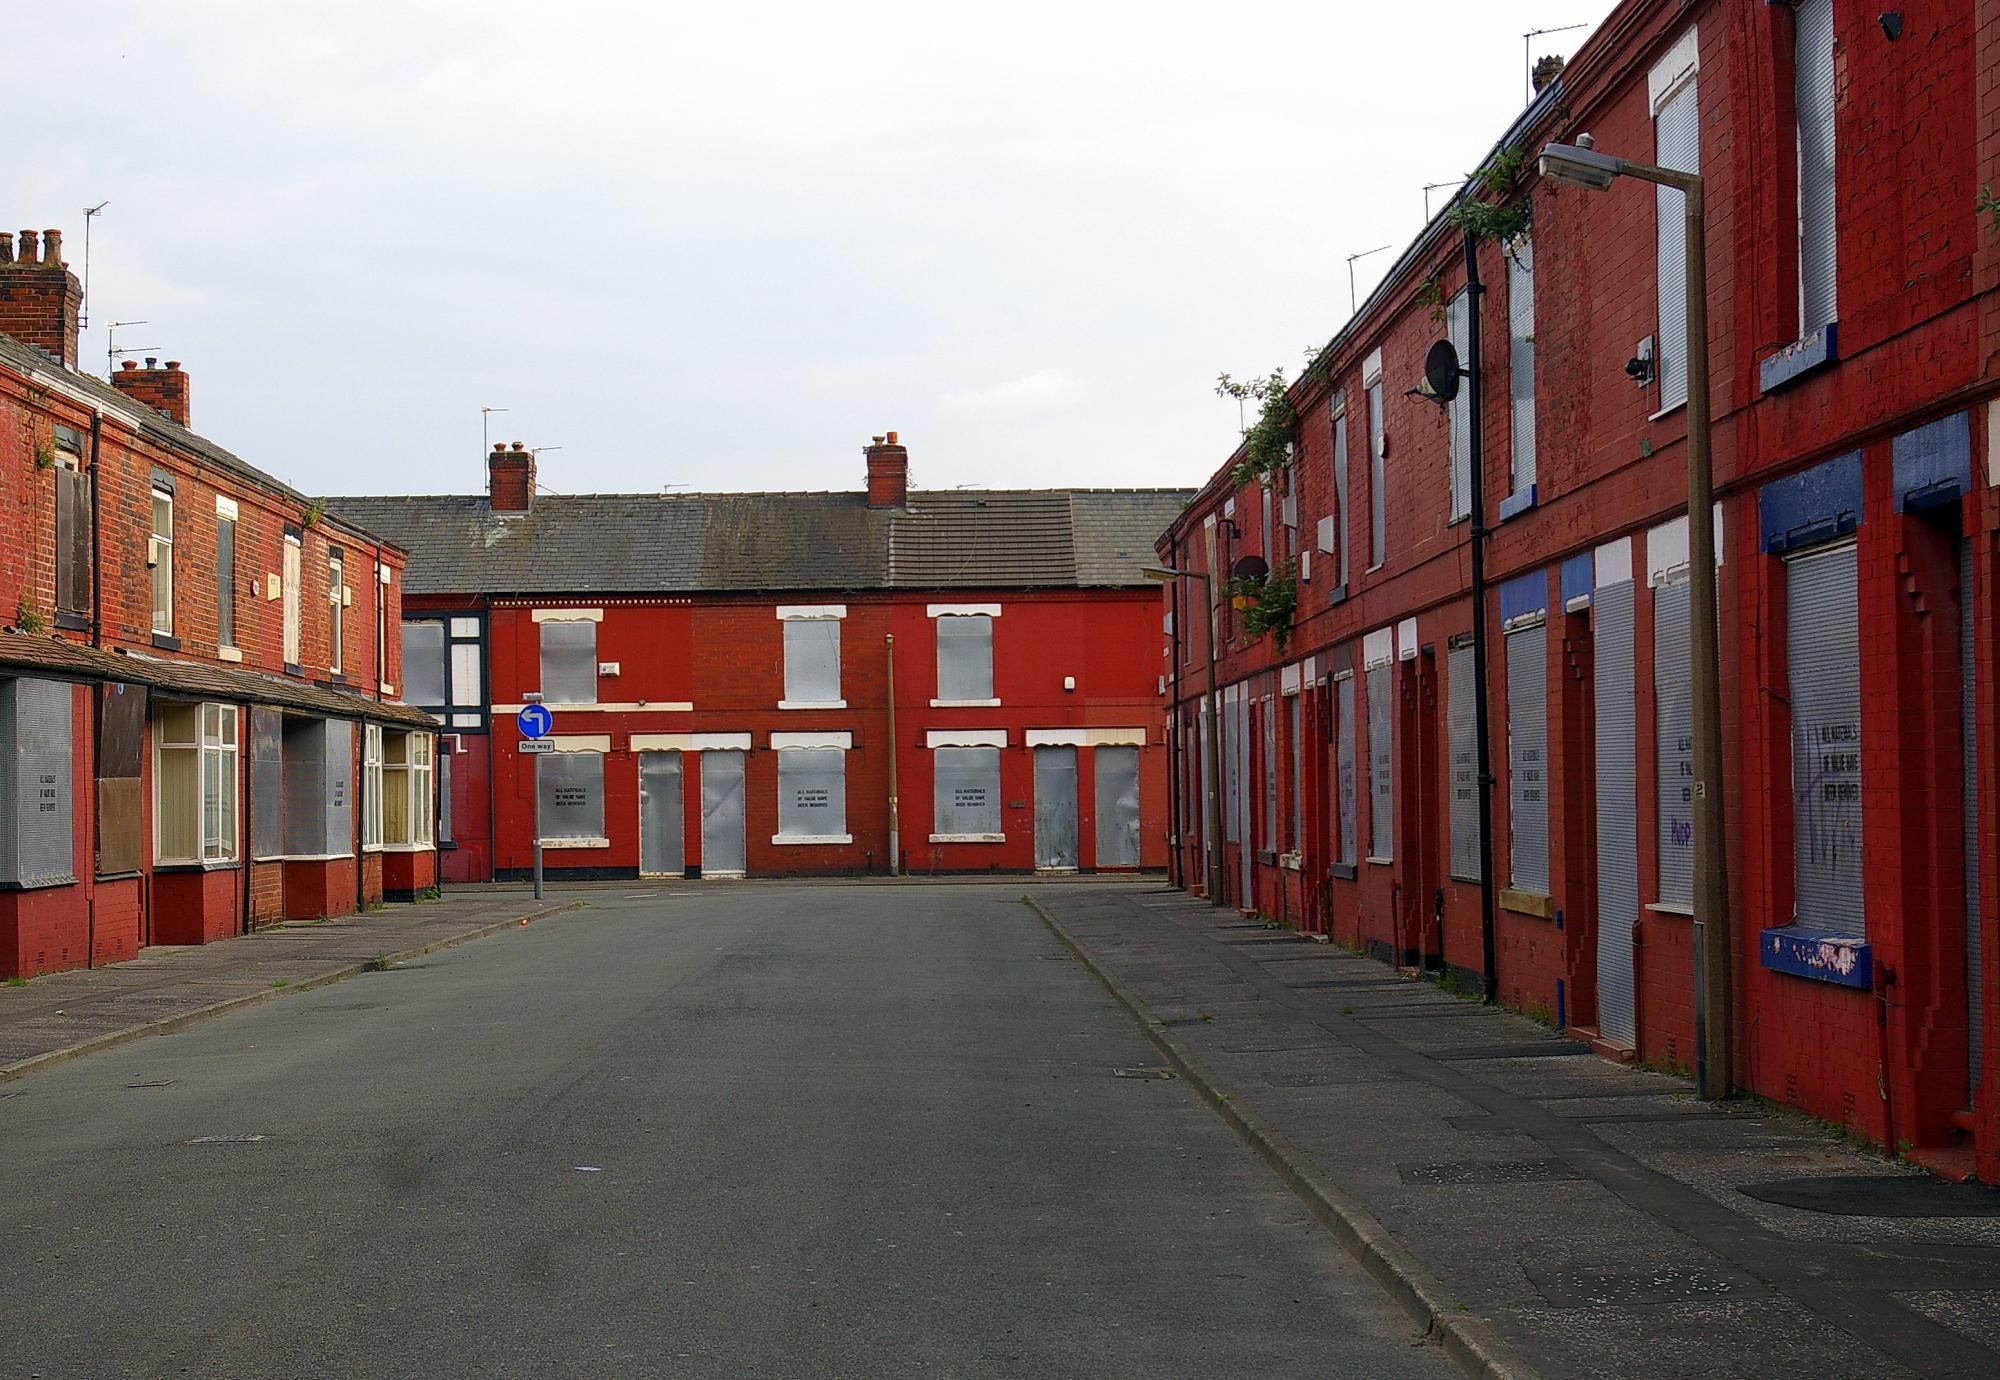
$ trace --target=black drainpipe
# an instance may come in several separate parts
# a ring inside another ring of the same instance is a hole
[[[1179,576],[1169,582],[1172,631],[1170,641],[1170,654],[1173,670],[1173,714],[1168,727],[1169,813],[1170,833],[1175,841],[1169,855],[1171,884],[1178,887],[1185,885],[1182,851],[1185,842],[1182,836],[1181,806],[1182,774],[1180,716],[1181,709],[1182,661],[1181,651],[1182,619]],[[1179,542],[1170,540],[1170,567],[1180,569]]]
[[[101,596],[102,580],[99,461],[101,445],[103,413],[93,408],[91,439],[91,461],[90,494],[92,562],[92,593],[90,627],[92,648],[101,646]]]
[[[1470,498],[1470,556],[1475,695],[1476,755],[1478,794],[1483,996],[1491,1004],[1497,997],[1496,891],[1493,877],[1492,794],[1495,783],[1490,756],[1486,587],[1484,548],[1485,539],[1482,461],[1482,376],[1480,334],[1480,303],[1483,292],[1477,261],[1477,240],[1469,233],[1464,236],[1467,307],[1467,355],[1462,367],[1468,395],[1468,459]],[[1440,929],[1440,957],[1449,972]]]

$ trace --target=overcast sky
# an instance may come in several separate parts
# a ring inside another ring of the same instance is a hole
[[[1423,186],[1468,171],[1525,105],[1524,31],[1604,18],[1612,0],[1430,0],[1426,3],[908,5],[510,3],[31,3],[9,13],[0,74],[16,96],[9,153],[11,226],[62,227],[71,264],[83,268],[83,207],[110,200],[95,226],[85,368],[105,371],[105,321],[133,320],[118,351],[185,361],[197,429],[309,492],[469,492],[483,486],[480,407],[494,406],[493,437],[542,446],[541,482],[555,492],[860,487],[867,437],[899,429],[918,485],[1195,485],[1235,444],[1237,408],[1212,394],[1217,372],[1291,371],[1349,315],[1348,254],[1394,244],[1356,267],[1365,292],[1423,224]],[[1573,52],[1585,29],[1535,39],[1536,52]]]

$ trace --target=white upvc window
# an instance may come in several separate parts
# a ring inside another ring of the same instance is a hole
[[[283,659],[288,668],[301,665],[301,613],[302,535],[287,530],[284,538],[281,589],[283,612]]]
[[[174,595],[174,499],[172,493],[157,487],[152,490],[152,528],[147,559],[151,568],[151,589],[152,595],[151,628],[154,633],[172,637],[175,624]]]
[[[421,731],[389,729],[383,732],[380,771],[381,830],[383,847],[424,849],[433,843],[432,735]]]
[[[160,863],[173,865],[235,860],[238,855],[237,820],[239,727],[240,711],[233,704],[161,704],[155,719],[155,859]]]
[[[384,762],[384,729],[375,723],[364,726],[363,797],[363,845],[365,849],[379,849],[383,843],[383,796],[385,783]]]
[[[344,624],[344,555],[338,548],[330,548],[328,559],[329,635],[329,671],[336,676],[343,671]]]

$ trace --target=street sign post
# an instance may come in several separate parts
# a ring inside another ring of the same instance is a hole
[[[542,834],[540,823],[539,756],[554,751],[554,745],[547,738],[553,726],[552,714],[541,702],[540,693],[530,693],[524,697],[527,701],[517,715],[517,725],[522,738],[516,749],[523,754],[536,756],[533,772],[534,805],[532,814],[533,840],[533,894],[535,899],[542,900],[544,891]]]

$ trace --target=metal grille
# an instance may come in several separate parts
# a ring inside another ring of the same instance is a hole
[[[599,839],[605,837],[603,805],[603,755],[595,752],[555,752],[536,757],[541,836],[545,839]]]
[[[1357,750],[1355,716],[1355,688],[1352,676],[1338,681],[1337,704],[1338,721],[1336,757],[1339,839],[1338,863],[1351,865],[1356,861],[1357,843]]]
[[[1535,346],[1534,263],[1532,241],[1524,236],[1509,247],[1507,254],[1509,325],[1511,427],[1510,494],[1524,494],[1536,483]]]
[[[550,704],[589,704],[597,702],[596,649],[597,625],[592,620],[546,620],[540,624],[540,685],[544,701]]]
[[[1811,932],[1855,938],[1866,937],[1862,892],[1862,794],[1856,549],[1850,545],[1795,558],[1787,563],[1787,649],[1792,722],[1795,866],[1795,925]]]
[[[1098,867],[1136,867],[1139,863],[1140,832],[1139,771],[1139,749],[1129,745],[1094,748],[1096,812],[1096,863]]]
[[[1693,858],[1689,583],[1684,579],[1654,590],[1654,660],[1658,826],[1657,844],[1660,904],[1691,909]]]
[[[682,753],[676,751],[647,751],[637,754],[639,764],[641,872],[648,875],[681,875],[684,871],[684,845],[685,825]]]
[[[1475,715],[1477,711],[1474,650],[1470,645],[1452,647],[1448,653],[1447,728],[1450,759],[1449,825],[1450,829],[1450,874],[1457,879],[1475,881],[1479,879],[1478,795]]]
[[[840,838],[846,834],[844,776],[845,752],[837,748],[786,748],[777,752],[779,785],[778,834],[795,838]]]
[[[1078,867],[1078,794],[1076,748],[1068,746],[1042,746],[1034,749],[1035,781],[1035,843],[1037,867],[1065,869]]]
[[[1514,889],[1545,895],[1549,892],[1547,773],[1547,625],[1540,623],[1507,634],[1509,755],[1510,877]]]
[[[36,679],[0,680],[0,883],[27,888],[75,882],[72,842],[72,687],[65,683]]]
[[[1001,831],[1000,800],[1000,750],[994,746],[974,747],[939,747],[933,753],[934,797],[934,828],[937,833],[960,835],[998,835]]]
[[[1983,955],[1982,869],[1977,744],[1977,660],[1974,615],[1974,573],[1971,540],[1961,540],[1959,555],[1959,585],[1964,864],[1968,1022],[1971,1087],[1978,1088],[1983,1078],[1984,1028],[1982,991]]]
[[[1243,845],[1239,849],[1239,905],[1251,904],[1253,851],[1249,844],[1250,828],[1249,784],[1251,771],[1250,704],[1246,686],[1239,686],[1235,709],[1235,727],[1238,756],[1238,779],[1242,789],[1239,793],[1239,838]]]
[[[941,615],[935,619],[937,648],[938,698],[948,701],[986,700],[993,697],[992,618],[987,615]]]
[[[1686,402],[1688,388],[1684,196],[1679,190],[1662,186],[1656,188],[1659,339],[1657,353],[1661,408],[1670,408]],[[1697,82],[1690,80],[1656,114],[1656,161],[1660,166],[1690,173],[1699,172],[1699,115]]]
[[[1370,854],[1371,858],[1386,859],[1393,856],[1393,777],[1390,666],[1378,666],[1367,671],[1368,729],[1370,759],[1371,829]]]
[[[1629,580],[1595,590],[1592,599],[1593,685],[1595,780],[1595,835],[1597,858],[1597,964],[1600,1033],[1607,1039],[1629,1047],[1636,1044],[1633,935],[1638,915],[1636,759],[1636,680],[1634,662],[1634,586]]]
[[[1470,512],[1470,390],[1461,387],[1448,404],[1449,500],[1451,520],[1458,520]],[[1446,310],[1447,335],[1460,360],[1466,360],[1469,354],[1468,303],[1466,292],[1462,290],[1451,298]]]
[[[738,875],[745,871],[745,755],[739,750],[712,750],[701,753],[699,762],[702,816],[702,869],[705,875]]]
[[[402,631],[404,703],[419,706],[444,706],[447,702],[444,644],[445,624],[438,620],[405,621]]]
[[[1795,92],[1799,193],[1799,267],[1801,332],[1806,335],[1837,319],[1834,34],[1832,0],[1798,0],[1795,12]]]
[[[842,622],[835,619],[789,619],[782,624],[784,645],[784,699],[799,703],[830,703],[840,700],[840,639]]]

